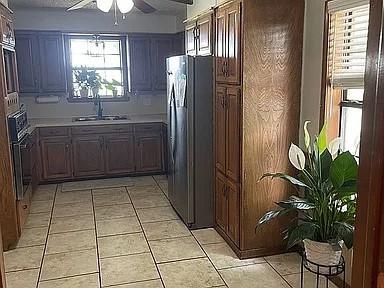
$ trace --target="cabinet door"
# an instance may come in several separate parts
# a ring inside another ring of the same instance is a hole
[[[226,195],[226,181],[224,176],[218,171],[216,171],[215,192],[215,213],[216,225],[220,227],[223,231],[227,232],[228,220],[228,203]]]
[[[211,52],[212,42],[212,14],[208,15],[198,19],[197,22],[197,50],[198,48],[197,54],[200,55],[211,55],[212,51]]]
[[[103,175],[105,171],[104,166],[104,148],[103,150],[104,142],[103,137],[99,136],[94,136],[90,135],[88,136],[82,136],[74,137],[73,140],[74,167],[74,176],[79,177],[86,176]]]
[[[225,82],[226,80],[225,68],[226,54],[226,27],[226,10],[223,8],[218,8],[216,16],[216,53],[215,57],[216,61],[216,81],[221,82]]]
[[[133,134],[128,134],[126,135],[113,135],[105,137],[106,151],[106,170],[107,174],[122,174],[132,172],[134,172],[135,168],[134,153],[134,138]]]
[[[46,180],[60,179],[71,178],[72,174],[71,150],[70,139],[66,137],[58,137],[56,138],[47,138],[41,139],[41,152],[42,166],[43,178]]]
[[[167,88],[166,59],[166,58],[172,55],[173,47],[173,39],[170,37],[154,37],[152,40],[152,56],[153,86],[153,90],[161,91],[165,91]]]
[[[129,37],[129,43],[130,65],[131,87],[133,92],[140,91],[148,91],[152,90],[151,55],[151,40],[149,36],[140,36],[137,35]]]
[[[60,34],[42,34],[38,36],[39,40],[40,56],[40,84],[41,92],[48,93],[52,92],[65,93],[67,89],[66,90],[65,64],[64,55],[63,36]]]
[[[156,172],[154,171],[161,172],[163,169],[163,146],[161,134],[137,134],[136,137],[136,153],[135,157],[136,163],[136,172],[147,172],[151,171]]]
[[[226,111],[225,106],[226,88],[221,86],[216,86],[215,107],[215,141],[216,167],[218,169],[223,173],[225,173],[226,161]]]
[[[239,189],[237,185],[237,184],[230,182],[232,181],[227,181],[226,194],[228,201],[228,220],[227,233],[234,243],[239,244],[239,213],[240,209],[239,205],[240,201],[239,196]]]
[[[236,84],[240,84],[240,73],[241,75],[240,66],[241,61],[240,48],[240,43],[241,35],[240,31],[241,27],[241,17],[240,19],[241,11],[241,3],[234,3],[227,7],[226,17],[227,19],[227,34],[226,32],[227,41],[226,45],[227,49],[226,58],[226,73],[227,83]]]
[[[35,34],[16,34],[16,49],[18,74],[19,84],[19,88],[21,93],[39,93],[39,78],[40,80],[39,71],[39,63],[38,42],[37,38]]]
[[[196,21],[189,23],[186,25],[185,36],[185,46],[186,54],[189,55],[194,56],[197,54],[197,50],[196,35],[195,36],[196,30]]]

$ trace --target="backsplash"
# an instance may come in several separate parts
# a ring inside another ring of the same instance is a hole
[[[95,115],[95,107],[93,102],[81,103],[69,103],[65,97],[60,97],[59,103],[39,104],[35,102],[35,97],[21,97],[20,102],[24,104],[27,110],[29,118],[69,118],[88,115]],[[166,113],[166,94],[159,95],[145,95],[131,96],[130,101],[122,102],[103,102],[104,115],[139,115],[162,114]]]

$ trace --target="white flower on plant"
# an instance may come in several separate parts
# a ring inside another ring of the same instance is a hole
[[[328,150],[332,156],[333,160],[334,159],[337,157],[341,144],[341,138],[338,137],[331,141],[328,145]]]
[[[289,150],[289,159],[292,165],[297,169],[301,171],[302,170],[304,170],[305,166],[305,161],[306,163],[304,152],[296,145],[292,143]]]

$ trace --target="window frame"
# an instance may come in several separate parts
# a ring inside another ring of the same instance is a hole
[[[329,67],[329,51],[328,47],[329,41],[330,16],[329,9],[329,3],[338,0],[326,0],[324,14],[323,53],[321,89],[320,118],[320,125],[323,126],[327,121],[328,125],[328,137],[332,139],[337,137],[341,137],[342,115],[342,111],[343,107],[357,108],[362,109],[363,105],[363,101],[353,101],[345,99],[344,95],[344,90],[348,90],[348,88],[332,88],[331,79],[329,79],[330,72]],[[360,88],[364,90],[364,86]]]
[[[72,103],[81,102],[95,102],[94,98],[80,98],[74,97],[73,76],[73,68],[71,63],[70,39],[92,39],[96,36],[98,36],[100,40],[119,40],[121,44],[121,57],[123,85],[124,87],[123,91],[124,95],[121,97],[100,97],[100,102],[122,102],[130,100],[129,78],[128,59],[128,54],[127,35],[109,34],[80,34],[78,33],[74,34],[64,34],[64,42],[67,82],[69,94],[68,98],[68,102],[74,102]]]

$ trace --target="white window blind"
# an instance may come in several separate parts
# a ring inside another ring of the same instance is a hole
[[[339,5],[331,7],[334,12],[330,13],[329,38],[328,48],[329,54],[329,70],[331,85],[335,88],[359,88],[364,86],[364,80],[368,34],[369,14],[369,5],[367,4],[352,7],[344,8],[351,5],[351,2],[341,1],[336,1]],[[361,0],[356,0],[360,5]],[[354,0],[348,0],[353,2]]]

